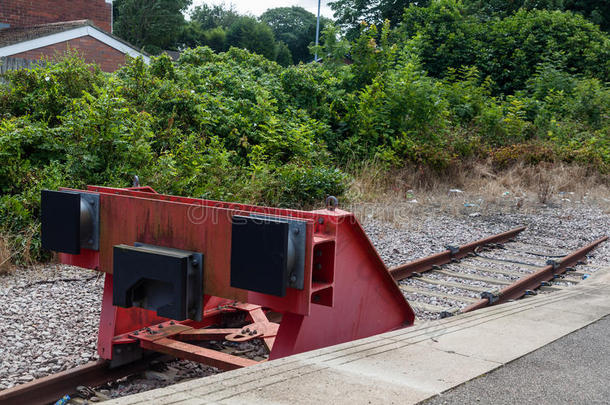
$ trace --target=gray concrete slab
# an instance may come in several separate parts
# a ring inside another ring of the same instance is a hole
[[[210,403],[289,404],[318,402],[340,404],[399,403],[412,404],[440,394],[482,375],[487,374],[536,350],[593,323],[610,314],[610,275],[600,275],[569,289],[546,295],[542,295],[438,321],[419,324],[413,327],[253,366],[112,401],[108,404],[199,404]],[[608,377],[606,370],[610,358],[604,350],[597,359],[598,371],[590,378],[585,364],[573,367],[579,372],[568,373],[569,364],[558,366],[556,380],[564,373],[572,386],[585,390],[587,380],[597,384]],[[479,401],[498,403],[497,398],[486,394],[483,386],[472,394],[457,392],[453,403],[469,403]],[[540,372],[545,367],[556,367],[547,355],[527,365]],[[575,354],[567,359],[576,365],[580,357],[586,362],[595,361],[593,354],[580,356]],[[515,371],[504,380],[507,386],[517,384],[519,372]],[[583,397],[595,402],[606,392],[602,390]],[[531,378],[532,389],[543,384],[544,380]],[[498,388],[497,395],[507,394],[508,403],[513,402],[508,391]],[[603,332],[599,332],[597,344],[601,344]],[[434,400],[448,400],[446,394]],[[548,397],[540,396],[538,403]]]
[[[502,404],[530,403],[555,405],[566,404],[610,404],[610,346],[608,341],[610,334],[610,316],[605,318],[562,338],[530,354],[425,402],[426,405],[487,403]]]

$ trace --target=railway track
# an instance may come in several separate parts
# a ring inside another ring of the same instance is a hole
[[[517,241],[515,237],[526,228],[520,227],[507,232],[458,247],[448,245],[446,251],[400,266],[390,269],[391,273],[408,301],[420,319],[438,319],[529,296],[544,292],[556,291],[580,283],[589,269],[584,261],[586,255],[598,245],[609,238],[603,237],[573,252],[568,252],[553,246],[538,245]]]
[[[592,270],[583,260],[589,252],[609,238],[603,237],[573,252],[568,252],[553,246],[544,246],[521,242],[515,238],[526,228],[521,227],[461,246],[448,246],[446,251],[389,269],[390,273],[397,282],[405,297],[420,319],[435,319],[451,316],[535,294],[563,289],[581,282],[586,273]],[[44,404],[53,403],[66,394],[73,395],[78,386],[94,387],[146,370],[152,360],[170,360],[168,356],[158,357],[145,359],[122,367],[111,369],[106,361],[92,362],[77,368],[46,377],[0,392],[0,404]]]

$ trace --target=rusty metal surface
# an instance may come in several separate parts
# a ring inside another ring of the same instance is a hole
[[[0,392],[0,405],[39,405],[53,403],[67,394],[71,395],[75,393],[78,385],[94,387],[126,376],[144,371],[148,366],[151,360],[144,360],[110,370],[108,361],[99,360],[84,365],[23,384]]]
[[[506,302],[510,300],[519,298],[526,294],[526,290],[533,290],[539,287],[542,282],[552,280],[554,276],[565,272],[566,268],[574,265],[600,244],[606,241],[609,237],[605,236],[577,250],[563,258],[554,265],[550,264],[531,274],[518,280],[514,283],[500,290],[496,301],[491,304],[494,305]],[[460,312],[468,312],[488,306],[490,304],[489,299],[485,298],[464,308]]]
[[[206,328],[204,329],[192,329],[188,331],[183,332],[175,336],[175,339],[183,341],[200,341],[219,340],[223,340],[227,335],[232,334],[237,334],[241,332],[242,328]]]
[[[409,277],[414,273],[422,273],[433,269],[433,266],[438,266],[449,263],[453,259],[459,259],[474,251],[477,248],[489,244],[505,242],[513,238],[527,228],[525,227],[518,227],[503,233],[495,235],[475,241],[459,247],[457,251],[453,253],[449,250],[430,256],[413,261],[390,269],[389,272],[395,280],[400,280]]]
[[[224,370],[231,370],[258,364],[256,361],[197,346],[167,338],[164,338],[152,341],[142,340],[141,344],[144,349],[151,350],[184,359],[198,362]]]

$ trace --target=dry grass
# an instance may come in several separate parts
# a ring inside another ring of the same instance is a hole
[[[15,265],[24,266],[31,266],[37,263],[36,258],[32,254],[32,244],[37,233],[38,227],[36,226],[32,226],[21,234],[19,235],[13,235],[5,233],[0,233],[0,274],[5,274],[9,273],[15,269]]]
[[[12,255],[8,237],[0,233],[0,275],[8,273],[12,270],[12,265],[11,261]]]
[[[551,205],[571,203],[589,203],[598,205],[610,213],[610,181],[608,177],[580,166],[563,164],[517,165],[502,171],[495,171],[489,163],[465,162],[458,168],[454,168],[440,175],[432,172],[410,167],[395,171],[389,174],[373,163],[366,164],[354,174],[354,180],[347,197],[351,205],[345,208],[354,212],[361,218],[372,216],[389,221],[410,222],[418,216],[432,208],[446,213],[459,214],[484,214],[490,211],[529,212],[539,208],[542,204]]]

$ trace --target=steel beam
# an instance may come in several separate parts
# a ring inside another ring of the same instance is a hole
[[[223,370],[231,370],[258,364],[259,362],[252,360],[209,349],[182,342],[167,338],[162,338],[155,340],[143,340],[139,343],[145,349],[167,354],[183,359],[199,362]]]

